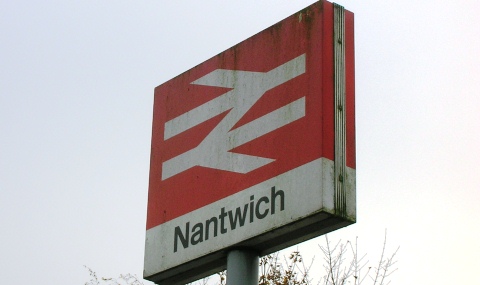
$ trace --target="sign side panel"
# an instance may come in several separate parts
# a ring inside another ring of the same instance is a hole
[[[346,118],[347,124],[346,129],[347,133],[346,150],[346,165],[354,169],[356,168],[356,150],[355,127],[355,60],[354,37],[354,14],[349,11],[345,11],[345,48],[346,92]]]

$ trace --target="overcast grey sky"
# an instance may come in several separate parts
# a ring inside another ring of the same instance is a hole
[[[104,277],[129,272],[142,276],[151,131],[153,88],[314,2],[305,0],[181,1],[1,1],[0,5],[0,245],[0,271],[3,284],[84,284],[89,277],[82,265],[88,265]],[[347,240],[359,235],[362,248],[375,260],[387,227],[390,249],[400,245],[398,271],[393,275],[392,284],[480,284],[480,275],[476,271],[480,266],[480,177],[479,172],[480,150],[480,2],[475,0],[445,1],[343,1],[336,2],[355,13],[357,148],[357,224],[330,234],[331,238]],[[316,251],[321,238],[300,245],[300,250]]]

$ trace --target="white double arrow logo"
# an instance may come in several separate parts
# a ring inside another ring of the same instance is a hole
[[[241,173],[247,173],[274,161],[274,159],[230,152],[234,148],[260,137],[305,116],[305,96],[233,130],[234,126],[261,97],[267,91],[305,73],[305,54],[304,54],[267,72],[254,72],[218,69],[192,82],[191,84],[232,88],[230,91],[165,123],[164,141],[226,111],[230,110],[220,123],[212,130],[198,146],[164,162],[162,166],[162,181],[195,166],[199,166]]]

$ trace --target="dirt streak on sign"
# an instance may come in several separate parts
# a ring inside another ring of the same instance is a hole
[[[325,1],[320,1],[159,86],[155,90],[144,277],[156,282],[175,283],[193,280],[225,267],[225,257],[228,249],[239,246],[252,247],[265,254],[355,222],[355,151],[353,14]]]

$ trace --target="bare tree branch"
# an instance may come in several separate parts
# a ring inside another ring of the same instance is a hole
[[[393,268],[397,262],[395,258],[399,250],[399,246],[391,255],[387,257],[387,232],[385,229],[385,235],[380,258],[376,267],[368,266],[369,262],[366,258],[366,253],[360,256],[358,246],[358,236],[355,240],[355,244],[349,241],[345,243],[338,241],[334,247],[326,234],[325,238],[326,246],[319,246],[323,255],[325,275],[317,281],[317,285],[345,285],[350,284],[361,285],[367,280],[371,280],[373,285],[386,285],[390,284],[389,277],[399,268]],[[312,267],[314,264],[314,259],[307,265],[299,251],[295,250],[289,256],[284,256],[281,262],[278,253],[270,254],[260,258],[259,267],[260,274],[259,279],[259,285],[313,285],[312,280],[309,275]],[[131,274],[120,275],[118,278],[99,278],[96,272],[85,265],[91,279],[84,285],[143,285],[142,280],[136,276]],[[207,278],[189,284],[192,285],[207,285],[211,284],[226,285],[226,271],[217,273],[218,281]]]

